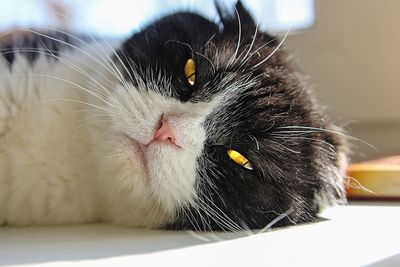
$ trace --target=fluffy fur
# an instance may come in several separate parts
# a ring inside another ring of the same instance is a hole
[[[0,224],[21,225],[65,224],[102,221],[140,227],[206,230],[216,229],[235,230],[246,228],[261,228],[273,222],[275,226],[314,221],[323,206],[344,201],[343,179],[346,166],[346,147],[342,133],[326,116],[314,99],[299,73],[292,67],[279,40],[258,30],[253,20],[239,2],[234,10],[219,8],[221,23],[216,24],[194,13],[179,13],[160,19],[116,46],[90,37],[84,40],[67,33],[50,36],[31,31],[34,37],[2,46],[0,63]],[[177,145],[152,140],[162,119],[168,120],[175,133]],[[225,151],[232,148],[245,155],[252,163],[254,170],[248,170],[234,163]],[[188,57],[196,61],[196,82],[193,87],[186,81],[183,69]]]

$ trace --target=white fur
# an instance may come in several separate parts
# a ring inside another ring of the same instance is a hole
[[[170,221],[178,207],[190,204],[195,198],[196,160],[203,148],[205,134],[202,124],[206,116],[212,109],[212,103],[183,103],[150,90],[135,87],[121,78],[121,65],[118,70],[115,65],[107,63],[113,52],[89,47],[62,53],[57,61],[41,55],[32,67],[23,56],[18,55],[10,71],[4,59],[0,59],[0,224],[6,223],[15,225],[83,223],[97,221],[106,221],[135,226],[157,227]],[[169,144],[153,143],[144,149],[140,143],[147,144],[152,138],[161,116],[166,116],[174,129],[179,147]]]

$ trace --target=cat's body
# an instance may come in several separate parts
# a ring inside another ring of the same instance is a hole
[[[108,63],[114,51],[110,43],[93,40],[87,44],[69,41],[75,48],[55,43],[63,49],[55,55],[43,48],[43,52],[30,61],[24,48],[15,47],[16,52],[11,65],[4,58],[1,62],[1,126],[0,211],[0,224],[25,225],[71,224],[101,221],[118,222],[126,225],[155,227],[161,224],[151,210],[154,207],[146,207],[146,201],[141,202],[120,200],[120,194],[110,190],[114,186],[106,178],[112,174],[111,165],[109,170],[105,170],[104,145],[105,136],[98,130],[99,124],[92,121],[105,120],[94,105],[105,105],[97,96],[100,87],[112,83],[118,84],[117,72],[110,71]],[[126,142],[121,146],[129,146]],[[37,42],[35,36],[32,41]]]
[[[257,32],[251,19],[239,4],[238,9],[242,19],[242,33],[238,43],[238,25],[236,17],[222,16],[224,29],[196,15],[188,13],[175,14],[155,23],[121,44],[112,47],[108,42],[94,40],[83,42],[75,38],[69,43],[41,36],[40,52],[32,58],[32,52],[22,48],[3,49],[0,63],[0,224],[21,225],[65,224],[106,221],[130,226],[237,230],[243,227],[257,228],[265,226],[282,213],[288,214],[277,225],[313,221],[325,201],[329,204],[343,200],[343,179],[346,162],[344,143],[340,134],[319,109],[302,80],[287,61],[284,52],[278,50],[280,43],[267,35]],[[230,149],[237,150],[252,162],[250,170],[236,164],[225,152]],[[196,79],[193,85],[184,79],[189,57],[196,62]],[[42,44],[43,40],[52,41],[53,47]]]
[[[0,62],[1,82],[1,137],[0,200],[0,222],[19,225],[67,223],[91,221],[98,216],[100,204],[95,202],[94,195],[96,190],[93,178],[97,177],[95,161],[91,153],[96,147],[87,127],[80,127],[84,119],[88,116],[88,112],[78,110],[87,109],[78,103],[65,100],[70,99],[87,102],[87,94],[75,86],[74,83],[84,86],[78,72],[62,64],[60,60],[52,59],[45,55],[38,55],[34,63],[28,61],[22,52],[13,59],[11,68],[4,59]],[[82,54],[71,49],[59,54],[61,58],[71,56],[68,61],[74,58],[82,58]],[[61,79],[70,81],[65,83]],[[53,99],[66,99],[57,101]],[[82,64],[78,65],[81,69]]]

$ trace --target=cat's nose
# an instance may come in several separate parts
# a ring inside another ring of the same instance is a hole
[[[176,137],[174,133],[174,129],[171,126],[167,119],[163,118],[162,118],[156,131],[154,135],[153,141],[157,141],[170,142],[176,145]]]

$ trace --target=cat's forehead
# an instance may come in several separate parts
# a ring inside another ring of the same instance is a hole
[[[124,43],[122,49],[128,54],[143,60],[147,57],[149,59],[159,59],[180,56],[188,54],[192,54],[201,49],[205,45],[208,40],[218,32],[218,28],[216,24],[196,14],[190,13],[178,13],[163,18],[146,27],[139,32],[135,34]]]
[[[258,66],[258,62],[268,56],[274,45],[269,36],[257,30],[251,18],[245,19],[242,14],[242,21],[232,19],[223,21],[221,25],[214,23],[199,15],[189,12],[176,14],[162,18],[134,35],[122,44],[119,56],[127,67],[121,71],[126,72],[125,77],[136,85],[142,84],[143,89],[158,88],[162,94],[176,98],[182,101],[189,101],[194,102],[209,101],[226,94],[238,94],[253,85],[259,74],[264,72],[266,66]],[[195,80],[194,84],[188,84],[186,66],[188,61],[192,62],[192,70]],[[258,69],[252,68],[257,65]]]
[[[259,30],[257,35],[253,35],[255,28],[246,28],[246,21],[241,21],[237,20],[225,22],[227,24],[217,23],[209,20],[197,14],[188,12],[183,12],[167,16],[153,23],[136,33],[124,42],[121,48],[125,56],[132,58],[136,63],[146,66],[157,64],[162,67],[165,66],[177,65],[189,57],[202,57],[197,60],[206,59],[211,62],[222,66],[228,63],[236,50],[245,48],[248,42],[254,41],[262,35]],[[249,39],[254,36],[254,40]]]

